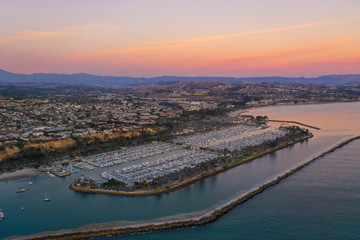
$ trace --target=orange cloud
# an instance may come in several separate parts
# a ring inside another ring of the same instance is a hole
[[[24,31],[18,32],[16,36],[6,37],[0,38],[0,44],[5,43],[22,42],[26,41],[43,39],[60,37],[76,35],[80,35],[89,30],[93,30],[95,29],[100,33],[104,33],[109,32],[114,30],[114,28],[111,28],[98,25],[87,25],[83,26],[78,26],[74,27],[57,29],[52,31]]]
[[[73,58],[84,58],[96,56],[101,55],[108,55],[120,53],[133,52],[137,52],[153,50],[170,49],[174,48],[178,48],[184,46],[183,44],[180,44],[176,45],[172,45],[154,46],[144,47],[124,48],[116,49],[100,51],[84,53],[78,53],[74,54]]]
[[[0,39],[0,43],[7,43],[24,41],[41,39],[48,38],[63,36],[66,34],[63,32],[53,32],[33,31],[21,31],[17,36],[9,37],[5,37]]]
[[[267,29],[251,31],[237,33],[231,34],[219,35],[206,37],[192,38],[179,40],[167,41],[148,42],[139,44],[140,45],[153,45],[172,44],[187,43],[191,43],[211,41],[226,39],[234,38],[237,37],[254,35],[270,33],[276,32],[280,32],[293,30],[307,28],[335,23],[341,21],[352,19],[355,17],[348,17],[346,18],[336,19],[324,21],[315,22],[311,23],[296,25],[288,26],[284,27]]]
[[[238,56],[224,59],[220,59],[215,61],[210,64],[212,66],[226,65],[233,64],[242,64],[246,63],[260,60],[261,61],[284,58],[287,58],[297,56],[317,53],[321,52],[325,52],[341,48],[343,46],[348,42],[348,39],[339,39],[334,41],[329,42],[311,46],[306,45],[285,51],[278,50],[274,51],[273,49],[270,53],[260,55],[256,55]]]
[[[147,42],[138,44],[134,47],[113,49],[83,53],[78,53],[73,56],[75,58],[84,58],[97,56],[102,55],[108,55],[121,53],[132,52],[152,51],[154,50],[169,49],[192,46],[190,44],[205,42],[220,40],[225,40],[237,37],[254,35],[270,33],[277,32],[281,32],[312,27],[335,23],[341,21],[352,19],[352,18],[345,18],[323,21],[297,25],[288,26],[284,27],[267,29],[251,31],[231,34],[220,35],[205,37],[194,38],[177,40],[169,41]]]
[[[315,75],[327,73],[327,74],[334,73],[360,73],[360,52],[352,56],[345,57],[340,54],[336,54],[315,60],[312,59],[310,60],[286,61],[262,63],[257,63],[249,65],[234,65],[212,66],[208,68],[204,69],[199,68],[198,72],[203,71],[207,72],[211,71],[212,74],[223,75],[230,75],[232,76],[241,74],[252,75],[267,75],[272,74],[283,75],[288,73],[291,74],[297,73],[300,74],[315,74]]]

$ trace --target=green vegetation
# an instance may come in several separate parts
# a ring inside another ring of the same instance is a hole
[[[107,188],[116,189],[120,189],[125,187],[127,185],[124,182],[118,181],[114,179],[111,179],[109,180],[105,183],[103,183],[103,186]]]

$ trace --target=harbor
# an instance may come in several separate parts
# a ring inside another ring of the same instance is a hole
[[[316,133],[315,137],[308,140],[280,150],[273,154],[267,155],[229,170],[224,173],[208,178],[179,190],[165,195],[137,198],[96,194],[80,194],[69,190],[68,186],[73,182],[74,178],[78,178],[82,175],[100,175],[105,168],[96,168],[92,170],[77,169],[71,176],[61,178],[57,177],[53,178],[43,174],[27,178],[0,182],[0,189],[2,193],[0,199],[2,211],[6,214],[6,220],[2,221],[0,225],[1,237],[6,238],[13,236],[28,235],[46,231],[53,231],[76,228],[94,223],[104,223],[118,221],[134,221],[155,219],[185,213],[191,213],[211,208],[219,203],[240,195],[278,175],[296,166],[306,159],[349,136],[357,131],[358,123],[354,114],[359,112],[356,107],[358,103],[343,104],[300,106],[294,109],[294,114],[287,108],[275,107],[267,110],[283,119],[282,111],[290,115],[290,119],[298,119],[302,122],[312,122],[316,126],[320,126],[322,130]],[[324,120],[331,112],[327,106],[331,107],[331,110],[343,111],[341,117],[351,131],[341,128],[337,125]],[[28,186],[29,181],[34,182],[30,191],[17,195],[16,190]],[[46,203],[42,202],[46,191],[52,201]],[[306,120],[299,112],[307,113]],[[25,211],[20,211],[23,205]],[[147,238],[152,235],[143,235]],[[320,117],[326,113],[325,118]],[[262,194],[257,197],[261,199]],[[298,117],[294,117],[295,112]]]
[[[186,169],[196,168],[201,164],[207,163],[225,157],[225,153],[230,151],[239,154],[244,153],[246,147],[255,147],[260,145],[265,142],[273,141],[286,135],[290,132],[284,128],[269,129],[265,124],[261,126],[253,124],[239,124],[235,126],[218,130],[201,133],[184,137],[178,137],[173,140],[175,144],[160,142],[149,144],[142,146],[128,148],[124,150],[90,156],[82,159],[71,166],[86,170],[92,170],[95,168],[108,168],[100,174],[101,178],[107,180],[115,180],[129,186],[144,182],[150,183],[155,179],[177,173]]]
[[[205,210],[188,214],[184,214],[146,221],[134,222],[127,223],[121,222],[117,222],[87,226],[78,229],[68,230],[64,230],[57,232],[42,233],[24,237],[16,237],[20,240],[38,240],[50,238],[53,239],[85,239],[97,237],[103,237],[111,235],[120,235],[136,233],[143,233],[155,231],[160,231],[183,228],[205,225],[216,220],[238,205],[243,203],[266,190],[268,188],[277,184],[281,181],[292,175],[305,167],[311,163],[338,149],[355,140],[360,139],[360,135],[344,139],[339,142],[308,158],[301,162],[298,166],[289,169],[262,184],[219,205]]]

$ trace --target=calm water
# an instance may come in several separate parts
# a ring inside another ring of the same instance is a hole
[[[277,119],[285,119],[288,113],[288,119],[305,122],[323,128],[315,133],[315,137],[307,142],[300,143],[208,179],[178,191],[161,196],[133,198],[129,197],[97,195],[75,193],[67,188],[76,176],[71,176],[64,178],[51,178],[46,175],[42,175],[32,178],[0,183],[0,206],[6,214],[6,220],[0,223],[0,239],[17,235],[25,235],[44,231],[78,227],[86,224],[119,220],[143,220],[206,209],[260,184],[287,169],[294,166],[304,159],[322,150],[347,136],[358,133],[359,127],[357,123],[360,111],[360,103],[275,107],[264,109],[257,109],[255,114],[264,114]],[[249,236],[249,238],[271,238],[276,232],[271,233],[273,226],[277,227],[292,219],[296,221],[297,212],[292,213],[293,206],[297,206],[289,193],[282,192],[281,187],[296,179],[296,175],[234,210],[217,222],[203,227],[153,234],[126,236],[137,238],[172,239],[176,237],[180,239],[187,237],[202,239],[214,237],[235,238],[241,231],[248,232],[256,230],[258,235]],[[297,201],[306,202],[313,197],[317,198],[318,206],[322,206],[331,199],[311,195],[311,192],[304,190],[303,195],[294,197]],[[308,171],[314,169],[315,173],[321,172],[328,177],[334,177],[332,171],[324,172],[323,166],[317,167],[317,163],[305,169]],[[31,191],[16,195],[16,190],[21,187],[27,187],[28,181],[34,181]],[[307,182],[313,183],[313,179],[303,180],[298,180],[298,184],[302,186],[311,187]],[[52,198],[52,202],[42,202],[45,192]],[[317,225],[324,219],[318,216],[311,225]],[[279,206],[286,208],[283,214],[275,205],[280,201]],[[336,119],[341,118],[342,126],[336,121],[332,122],[331,114]],[[299,191],[290,186],[287,190],[294,194]],[[356,181],[355,177],[349,174],[350,181]],[[257,206],[247,207],[260,201]],[[292,227],[298,229],[294,221]],[[326,196],[335,194],[330,191]],[[352,170],[356,167],[346,166]],[[314,209],[308,209],[314,214]],[[323,115],[328,116],[325,121]],[[303,170],[299,174],[307,173]],[[24,211],[20,210],[24,205]],[[285,199],[274,199],[282,197]],[[318,163],[326,162],[322,160]],[[263,224],[253,224],[258,222]]]
[[[267,190],[244,204],[239,206],[215,222],[205,226],[171,231],[110,238],[111,239],[189,239],[293,239],[360,239],[360,233],[360,159],[356,156],[360,156],[360,139],[317,161],[279,184]]]

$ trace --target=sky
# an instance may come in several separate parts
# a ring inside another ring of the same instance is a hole
[[[360,0],[168,0],[5,0],[0,0],[0,69],[17,73],[88,73],[101,75],[147,77],[168,75],[189,76],[225,76],[240,77],[263,76],[303,76],[308,77],[331,74],[360,74]]]

